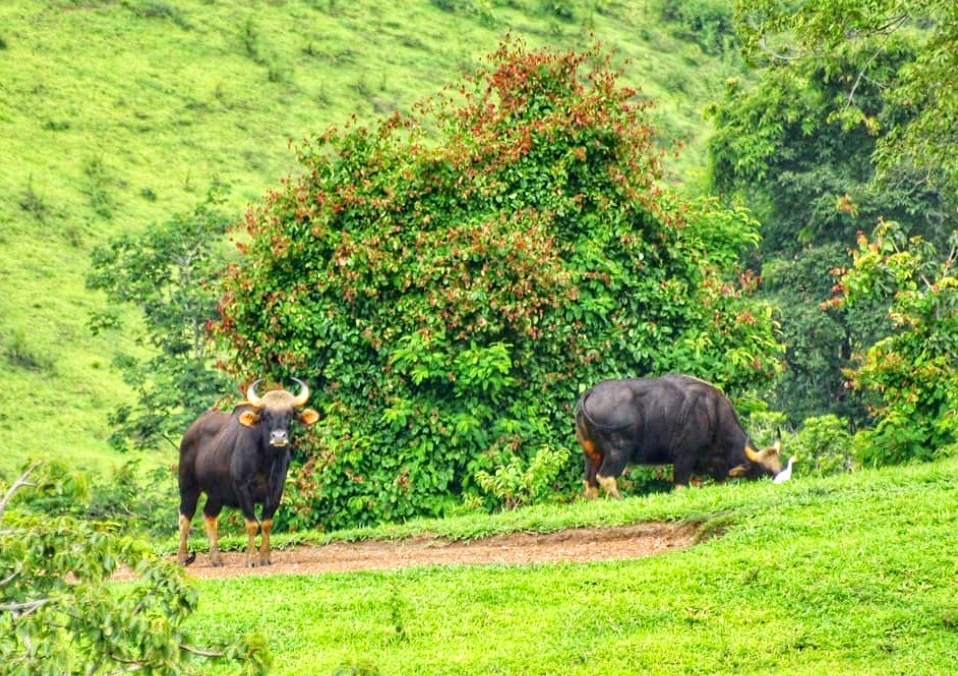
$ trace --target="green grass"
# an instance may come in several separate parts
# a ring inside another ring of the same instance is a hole
[[[652,0],[542,2],[538,0],[447,1],[233,0],[7,0],[0,4],[0,282],[5,290],[0,296],[0,429],[6,442],[0,472],[8,477],[28,457],[56,457],[81,468],[105,470],[121,461],[109,448],[106,415],[118,402],[129,402],[131,394],[110,365],[117,355],[142,349],[135,323],[123,332],[92,337],[85,324],[104,299],[84,287],[91,247],[113,235],[135,231],[196,206],[214,180],[232,184],[230,207],[237,216],[296,168],[288,143],[356,118],[368,123],[434,94],[472,69],[510,32],[533,46],[582,47],[595,38],[614,51],[625,72],[623,83],[641,88],[654,101],[664,137],[686,142],[686,150],[670,164],[676,179],[694,183],[703,170],[706,128],[701,111],[739,68],[729,61],[707,57],[696,46],[676,39],[659,22]],[[171,448],[154,459],[157,464],[174,461]]]
[[[728,531],[688,549],[641,560],[583,564],[416,568],[397,571],[284,577],[250,577],[198,583],[202,603],[189,624],[211,641],[258,630],[270,638],[275,674],[330,674],[343,665],[372,665],[383,674],[691,674],[936,674],[951,673],[958,655],[958,571],[954,555],[958,547],[958,461],[859,473],[828,479],[798,479],[781,487],[765,482],[694,489],[681,493],[530,509],[488,518],[465,517],[364,533],[391,537],[426,532],[462,537],[513,530],[552,530],[573,525],[609,525],[648,520],[713,520]]]

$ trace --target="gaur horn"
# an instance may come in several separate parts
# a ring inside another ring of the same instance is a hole
[[[307,402],[310,394],[310,390],[306,383],[297,378],[292,378],[295,382],[299,384],[301,388],[299,394],[295,397],[293,402],[295,407],[300,408],[304,406]]]
[[[262,408],[264,404],[263,399],[256,394],[256,387],[263,379],[256,379],[248,388],[246,394],[247,401],[253,406],[257,408]]]
[[[746,444],[744,450],[746,456],[751,462],[756,463],[761,463],[764,459],[763,454],[754,450],[749,444]]]

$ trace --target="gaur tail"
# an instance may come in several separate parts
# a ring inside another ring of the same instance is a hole
[[[197,555],[195,551],[190,551],[183,565],[184,567],[188,566],[193,563],[196,559]]]
[[[596,468],[602,463],[602,455],[592,438],[590,432],[590,428],[592,421],[584,407],[585,396],[577,404],[575,423],[576,431],[575,429],[576,438],[586,455]]]

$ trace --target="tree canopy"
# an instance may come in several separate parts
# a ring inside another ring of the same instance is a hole
[[[717,129],[710,148],[714,189],[752,206],[763,224],[763,245],[755,262],[763,277],[763,294],[778,305],[787,348],[785,374],[777,381],[774,405],[787,411],[796,424],[809,415],[840,414],[862,427],[876,424],[859,438],[859,457],[867,462],[895,462],[932,457],[953,443],[954,402],[946,394],[954,378],[948,337],[955,312],[950,299],[957,186],[952,148],[958,79],[951,64],[956,54],[955,5],[943,2],[837,1],[798,5],[759,0],[739,0],[736,23],[759,83],[731,82],[724,100],[711,110]]]
[[[902,167],[919,169],[933,184],[946,185],[953,191],[958,188],[958,160],[952,149],[958,127],[958,84],[954,75],[958,68],[958,6],[948,0],[828,0],[824,2],[796,4],[769,0],[738,0],[738,21],[747,52],[754,61],[786,66],[797,61],[813,61],[827,69],[845,59],[857,60],[858,70],[845,79],[845,107],[836,114],[847,126],[860,126],[873,131],[884,131],[876,149],[877,167],[886,171]],[[891,125],[876,117],[860,94],[871,87],[879,87],[886,102],[905,112]],[[903,46],[906,41],[914,53],[891,70],[886,67],[890,57]]]

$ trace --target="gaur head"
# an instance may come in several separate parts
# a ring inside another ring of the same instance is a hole
[[[760,451],[755,450],[750,444],[746,443],[744,451],[747,461],[729,470],[729,477],[744,477],[750,479],[755,479],[764,476],[774,476],[782,471],[781,452],[781,441],[776,441],[772,446]]]
[[[319,414],[313,409],[304,408],[310,394],[308,386],[301,380],[293,378],[301,386],[297,396],[284,389],[269,391],[260,397],[256,392],[256,387],[262,380],[257,380],[250,385],[246,393],[247,403],[253,408],[242,412],[239,417],[239,422],[248,428],[260,427],[269,445],[275,448],[283,448],[289,445],[289,427],[293,418],[308,426],[319,420]]]

